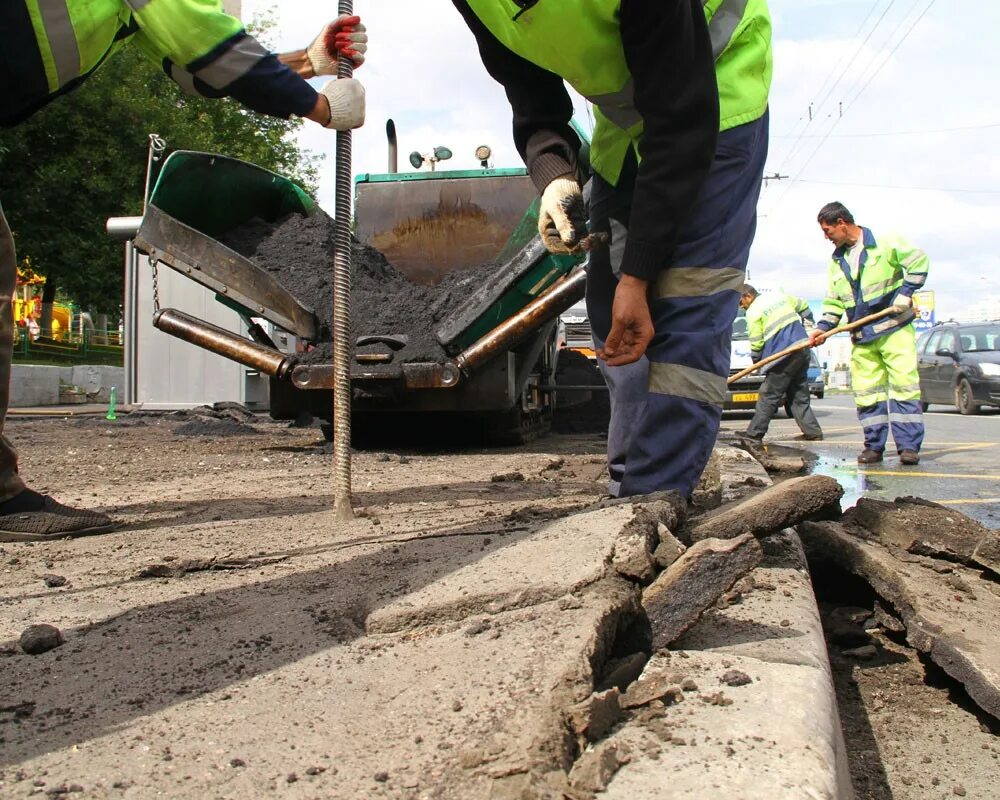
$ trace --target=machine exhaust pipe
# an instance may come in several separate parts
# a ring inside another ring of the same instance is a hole
[[[290,379],[291,373],[297,362],[296,357],[253,342],[235,334],[174,309],[161,309],[153,315],[153,325],[163,332],[278,379]]]
[[[396,130],[393,119],[388,119],[386,125],[386,132],[388,143],[388,173],[392,174],[398,172],[398,148]]]
[[[550,320],[557,316],[585,296],[587,274],[583,266],[578,268],[556,284],[521,310],[471,345],[455,358],[455,363],[463,373],[468,374],[506,350]]]

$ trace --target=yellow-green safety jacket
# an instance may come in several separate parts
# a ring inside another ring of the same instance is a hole
[[[187,92],[212,97],[231,95],[249,107],[276,116],[307,115],[316,102],[316,92],[245,32],[241,21],[224,13],[220,0],[6,0],[0,4],[0,124],[11,125],[21,121],[55,97],[74,89],[130,38]]]
[[[813,314],[806,300],[781,292],[765,292],[758,295],[745,311],[752,360],[756,362],[788,347],[808,340],[804,321],[813,322]]]
[[[637,147],[643,128],[642,119],[634,104],[632,81],[617,24],[621,0],[559,0],[531,5],[530,14],[518,15],[518,6],[511,0],[467,0],[473,12],[502,44],[521,57],[564,78],[574,89],[593,103],[595,120],[590,157],[593,168],[608,182],[616,185],[629,147]],[[702,0],[711,38],[720,98],[720,131],[760,119],[766,111],[772,73],[771,22],[766,0]]]
[[[897,295],[910,297],[925,285],[929,267],[929,259],[924,252],[897,235],[883,233],[877,241],[870,229],[862,227],[864,248],[860,256],[858,270],[853,270],[845,258],[847,245],[835,249],[828,270],[828,287],[817,328],[825,331],[836,327],[845,313],[849,323],[892,306]],[[915,316],[912,305],[905,313],[888,317],[866,325],[851,334],[854,344],[863,344],[889,334],[911,323]]]

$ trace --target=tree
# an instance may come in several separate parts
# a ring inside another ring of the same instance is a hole
[[[310,191],[315,189],[318,158],[300,150],[291,136],[303,121],[276,119],[248,112],[233,100],[211,100],[185,95],[160,69],[145,58],[136,47],[127,44],[91,78],[68,97],[59,98],[20,126],[0,131],[0,185],[3,189],[4,209],[14,234],[19,256],[47,278],[43,302],[54,300],[56,288],[83,307],[102,313],[116,313],[123,300],[122,248],[107,237],[104,228],[107,217],[141,214],[149,132],[160,134],[172,149],[187,149],[228,154],[293,178]],[[254,33],[266,32],[272,23],[264,21]]]

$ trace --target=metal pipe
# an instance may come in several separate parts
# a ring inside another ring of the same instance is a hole
[[[352,390],[350,374],[351,286],[352,267],[351,206],[352,132],[339,130],[336,135],[334,200],[335,214],[334,236],[333,361],[335,380],[333,399],[334,510],[337,518],[343,520],[354,519],[351,495],[351,412]],[[349,58],[339,58],[338,63],[337,79],[352,78],[354,65]],[[338,0],[338,15],[353,15],[353,0]]]
[[[126,241],[132,239],[136,234],[143,220],[143,216],[127,216],[125,217],[111,217],[106,220],[106,231],[109,237],[117,241]]]
[[[210,324],[174,309],[162,309],[153,314],[153,326],[170,335],[279,379],[289,378],[297,360],[294,356],[257,344],[229,331]]]
[[[586,285],[586,269],[579,267],[573,272],[555,284],[521,310],[474,343],[456,357],[455,362],[463,372],[470,373],[499,354],[509,349],[523,338],[570,307],[584,296]]]
[[[393,119],[388,119],[386,125],[386,133],[388,141],[388,173],[393,174],[398,171],[398,145],[395,125]]]

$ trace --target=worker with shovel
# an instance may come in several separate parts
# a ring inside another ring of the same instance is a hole
[[[21,0],[0,3],[0,125],[11,126],[21,122],[55,98],[76,88],[129,38],[187,92],[211,98],[232,97],[250,110],[277,117],[302,116],[326,127],[343,130],[359,127],[364,121],[364,88],[354,79],[331,80],[317,92],[305,80],[318,75],[335,75],[341,55],[360,65],[367,48],[367,35],[358,17],[343,16],[326,25],[308,49],[276,57],[244,30],[241,21],[224,13],[221,2],[198,0],[63,0],[41,3]],[[17,470],[17,453],[3,433],[9,398],[13,334],[13,298],[17,263],[12,234],[0,207],[0,541],[40,540],[104,532],[114,527],[106,514],[65,506],[26,487]]]
[[[591,249],[587,281],[587,310],[611,401],[608,455],[611,493],[620,497],[673,489],[689,499],[716,443],[729,372],[731,331],[756,223],[756,206],[768,144],[767,109],[771,73],[770,18],[765,0],[452,0],[475,35],[486,69],[505,89],[512,106],[515,142],[541,195],[539,226],[543,240],[552,252],[573,251],[587,235],[587,218],[577,168],[579,142],[570,125],[573,108],[564,80],[593,104],[595,123],[589,157],[594,174],[589,211],[590,233],[608,235],[610,248]]]
[[[886,234],[875,235],[870,229],[857,225],[851,212],[840,202],[826,204],[819,212],[818,221],[824,235],[835,247],[828,270],[828,286],[820,320],[810,338],[814,345],[824,341],[825,333],[836,327],[844,313],[852,321],[889,309],[895,313],[860,327],[852,332],[851,380],[858,416],[864,431],[864,448],[856,460],[863,465],[882,462],[890,427],[902,464],[917,465],[924,434],[914,326],[913,293],[924,287],[930,263],[925,253],[898,236]]]
[[[744,284],[739,305],[745,310],[752,360],[756,363],[786,348],[809,342],[806,325],[813,326],[813,314],[806,301],[780,292],[759,293],[751,284]],[[808,351],[803,349],[785,356],[769,367],[759,393],[754,415],[744,435],[759,441],[763,439],[778,408],[788,402],[801,432],[801,438],[808,441],[821,440],[823,436],[822,430],[811,408],[808,375],[810,359]]]

